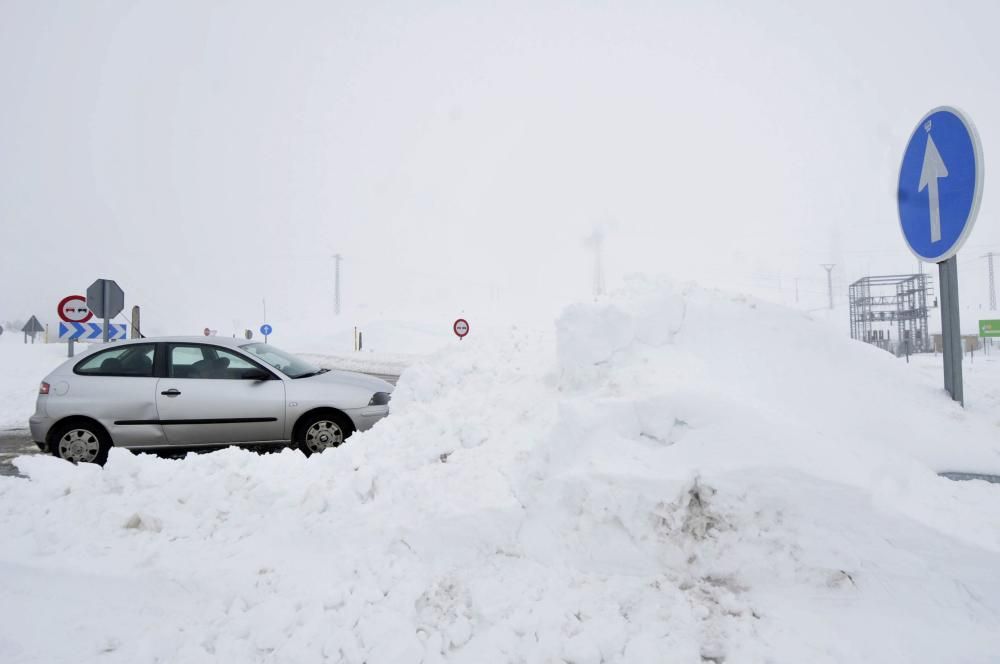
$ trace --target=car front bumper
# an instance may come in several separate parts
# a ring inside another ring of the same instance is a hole
[[[370,406],[363,408],[350,411],[349,414],[354,424],[357,431],[365,431],[371,428],[374,424],[388,415],[389,409],[387,404],[382,406]]]

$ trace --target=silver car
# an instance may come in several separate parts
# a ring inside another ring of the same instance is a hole
[[[30,425],[32,436],[40,448],[70,461],[104,463],[111,446],[138,449],[209,447],[233,444],[281,444],[298,446],[306,455],[341,444],[353,432],[366,430],[387,415],[392,384],[364,374],[321,369],[269,344],[223,338],[181,337],[133,340],[100,347],[68,361],[43,379]]]

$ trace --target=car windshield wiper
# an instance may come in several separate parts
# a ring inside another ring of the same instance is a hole
[[[325,373],[330,370],[326,368],[322,368],[317,370],[298,375],[293,377],[295,379],[306,378]]]

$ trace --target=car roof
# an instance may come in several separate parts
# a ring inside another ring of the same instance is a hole
[[[130,339],[113,342],[109,345],[144,343],[189,343],[208,344],[221,346],[238,347],[253,342],[252,340],[215,336],[170,336],[166,337],[148,337],[136,339]]]

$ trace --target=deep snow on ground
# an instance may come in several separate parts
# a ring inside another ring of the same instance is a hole
[[[307,459],[292,451],[264,456],[234,449],[175,461],[114,451],[104,470],[38,456],[17,462],[29,479],[0,479],[0,598],[0,662],[576,662],[991,662],[1000,648],[1000,490],[983,482],[952,482],[935,476],[938,470],[1000,471],[999,416],[982,401],[964,411],[947,400],[931,375],[871,347],[852,342],[800,313],[728,294],[636,281],[615,297],[566,309],[549,334],[517,329],[478,335],[409,367],[398,382],[390,417],[341,448]]]

